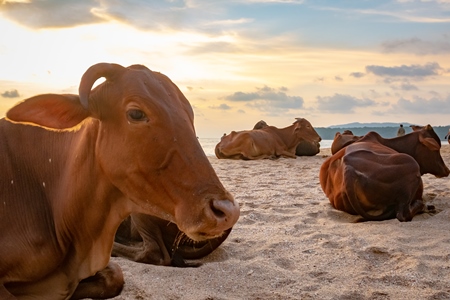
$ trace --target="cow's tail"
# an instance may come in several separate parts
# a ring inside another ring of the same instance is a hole
[[[384,210],[384,211],[377,215],[373,215],[369,213],[362,207],[360,199],[358,198],[358,194],[360,195],[364,193],[364,187],[368,179],[362,174],[358,172],[351,166],[346,166],[344,177],[344,181],[346,185],[346,190],[349,202],[352,207],[356,213],[363,217],[367,221],[380,221],[388,219],[395,217],[395,211],[388,208]]]

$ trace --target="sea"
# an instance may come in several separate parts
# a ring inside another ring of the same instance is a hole
[[[220,138],[199,138],[199,141],[204,151],[207,156],[215,156],[215,152],[214,150],[216,145],[220,142]],[[331,148],[331,143],[332,145],[333,140],[322,140],[320,143],[320,148]]]

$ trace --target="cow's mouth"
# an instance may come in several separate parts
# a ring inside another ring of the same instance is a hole
[[[179,250],[184,252],[189,248],[195,249],[202,248],[209,245],[212,247],[216,243],[222,243],[228,236],[233,228],[229,228],[228,230],[224,231],[221,235],[213,237],[205,233],[197,233],[204,238],[199,241],[191,238],[183,232],[181,231],[178,232],[172,245],[172,254]]]

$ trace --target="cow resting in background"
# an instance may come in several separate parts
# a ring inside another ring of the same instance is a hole
[[[313,156],[320,152],[320,143],[318,142],[303,140],[301,140],[296,147],[296,151],[295,152],[296,156]],[[268,126],[268,124],[263,120],[261,120],[255,124],[252,130],[261,129]],[[297,118],[295,119],[299,119],[301,118]]]
[[[333,207],[351,214],[360,215],[366,220],[383,220],[396,217],[400,221],[410,221],[416,214],[424,211],[425,207],[422,199],[423,187],[421,175],[429,173],[439,177],[447,177],[450,171],[444,163],[440,153],[441,141],[429,124],[422,129],[400,137],[389,139],[385,139],[375,132],[371,132],[355,142],[342,149],[325,161],[321,167],[319,176],[322,189]]]
[[[194,241],[187,237],[175,224],[156,217],[144,214],[131,214],[126,220],[122,222],[116,233],[112,256],[118,256],[126,258],[133,261],[150,264],[179,267],[196,267],[200,265],[199,263],[188,263],[184,261],[187,259],[200,259],[211,253],[225,241],[231,231],[231,228],[219,237],[202,241]]]
[[[303,140],[318,143],[321,139],[308,120],[299,117],[293,125],[280,129],[273,126],[266,126],[260,129],[254,130],[238,131],[240,132],[233,131],[228,135],[224,136],[215,148],[215,154],[220,159],[242,159],[246,160],[257,159],[263,159],[268,158],[273,159],[281,157],[296,158],[295,154],[295,150],[299,142]]]
[[[222,185],[196,138],[193,122],[193,111],[187,99],[170,79],[141,65],[135,65],[125,68],[116,64],[100,63],[89,68],[82,77],[78,95],[44,94],[27,99],[8,111],[6,119],[0,119],[0,196],[0,299],[71,299],[116,297],[123,287],[123,275],[118,265],[109,261],[115,233],[123,220],[131,213],[151,214],[174,223],[190,238],[197,241],[217,238],[227,233],[239,218],[239,206]],[[95,81],[103,76],[107,80],[93,89]]]
[[[362,137],[360,136],[355,136],[351,130],[346,130],[341,134],[340,132],[336,132],[336,133],[331,146],[331,153],[334,154],[338,152],[341,149],[347,146],[360,139]]]

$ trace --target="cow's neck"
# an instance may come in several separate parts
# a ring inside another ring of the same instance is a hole
[[[67,152],[67,165],[60,179],[61,188],[56,191],[55,196],[59,194],[58,198],[66,200],[60,205],[55,208],[62,212],[55,215],[62,216],[56,226],[62,226],[60,232],[71,235],[76,246],[85,248],[78,252],[84,253],[86,257],[79,257],[83,260],[80,271],[83,275],[93,275],[92,272],[104,268],[108,262],[113,243],[115,233],[122,220],[132,211],[129,202],[119,190],[111,184],[99,166],[95,149],[98,133],[98,123],[93,122],[86,125],[74,134],[72,144],[75,148]],[[60,236],[64,240],[66,236]]]
[[[417,134],[413,133],[399,137],[395,138],[387,139],[383,138],[379,135],[377,135],[377,138],[380,143],[398,152],[407,154],[413,157],[415,157],[415,148],[414,146],[418,140]]]
[[[16,135],[9,139],[10,149],[14,149],[15,153],[11,150],[9,155],[14,157],[14,165],[24,175],[13,183],[19,185],[24,181],[32,181],[32,186],[40,189],[35,191],[36,196],[32,204],[40,208],[34,211],[47,211],[46,216],[54,219],[47,225],[55,228],[48,228],[56,233],[52,242],[57,251],[65,257],[68,269],[72,263],[80,266],[80,277],[90,276],[96,270],[102,269],[107,264],[116,229],[131,210],[124,196],[107,180],[97,162],[95,148],[98,130],[98,122],[92,121],[85,123],[79,130],[71,131],[57,132],[30,125],[12,124],[8,126],[16,126]],[[86,261],[92,257],[96,261]],[[32,213],[34,209],[30,208],[28,213]]]
[[[283,142],[287,147],[289,149],[295,148],[300,141],[294,133],[294,130],[295,124],[292,125],[284,128],[278,129],[274,127],[275,128],[274,132],[281,138]]]

